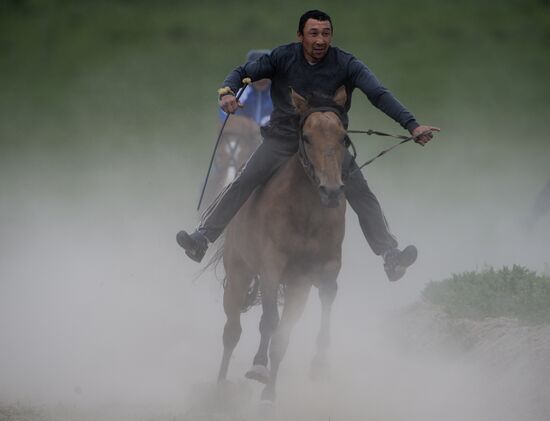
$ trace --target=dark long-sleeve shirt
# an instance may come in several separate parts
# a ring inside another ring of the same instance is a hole
[[[274,107],[269,125],[266,132],[276,136],[297,137],[299,119],[291,101],[289,88],[306,97],[316,91],[332,96],[340,86],[345,85],[347,94],[347,101],[344,108],[345,112],[342,117],[347,128],[348,118],[347,113],[351,107],[352,91],[358,87],[368,98],[371,103],[401,125],[404,129],[411,130],[419,125],[414,117],[378,80],[371,70],[354,56],[336,47],[330,47],[325,57],[313,66],[304,58],[302,43],[292,43],[275,48],[271,53],[236,68],[225,79],[224,86],[229,86],[235,93],[242,85],[242,80],[248,76],[254,81],[266,78],[271,79],[271,95]]]

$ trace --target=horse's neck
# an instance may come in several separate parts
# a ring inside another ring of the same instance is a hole
[[[288,203],[291,204],[299,204],[301,208],[307,209],[308,213],[310,215],[314,212],[323,210],[323,205],[321,204],[319,195],[315,187],[309,178],[304,169],[297,154],[289,160],[281,172],[284,178],[284,181],[291,197]]]

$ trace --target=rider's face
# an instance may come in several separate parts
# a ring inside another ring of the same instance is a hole
[[[303,33],[298,33],[298,39],[302,44],[306,60],[311,63],[316,63],[323,59],[326,54],[331,43],[332,35],[331,23],[328,21],[319,21],[311,18],[306,21],[303,29]]]

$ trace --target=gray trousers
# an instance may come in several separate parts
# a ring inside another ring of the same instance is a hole
[[[198,230],[211,242],[215,241],[257,186],[265,183],[281,165],[297,152],[298,146],[296,139],[273,138],[266,137],[241,170],[233,182],[227,186],[204,212]],[[375,254],[380,255],[390,249],[397,247],[398,243],[391,233],[378,201],[368,185],[361,171],[355,171],[345,182],[344,192],[347,200],[358,216],[360,225],[366,239]],[[342,167],[351,172],[358,166],[347,150]]]

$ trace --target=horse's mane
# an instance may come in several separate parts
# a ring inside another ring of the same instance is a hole
[[[336,109],[342,115],[345,111],[344,107],[341,106],[334,101],[333,97],[319,91],[314,91],[305,97],[305,98],[310,108],[317,108],[328,107]]]

